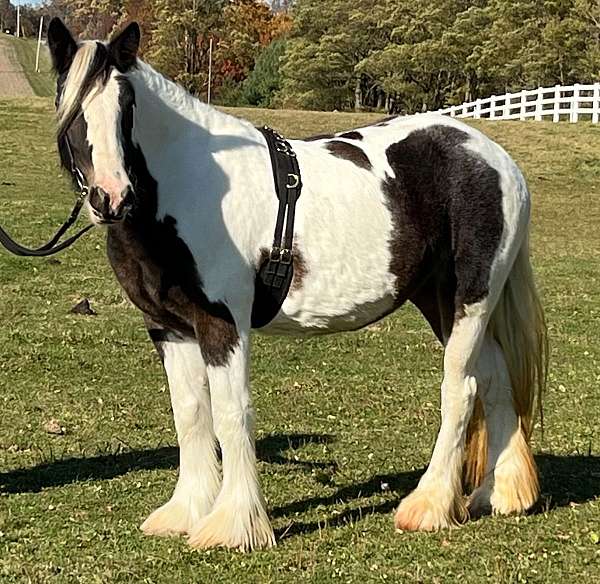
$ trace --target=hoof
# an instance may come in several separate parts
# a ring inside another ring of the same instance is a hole
[[[466,521],[468,514],[466,507],[461,498],[456,498],[448,504],[433,490],[421,491],[417,489],[403,499],[395,514],[395,525],[396,529],[407,531],[434,531],[455,526]]]
[[[150,514],[148,518],[143,522],[140,528],[146,535],[171,536],[185,534],[189,534],[193,527],[209,512],[209,508],[203,509],[201,506],[189,499],[172,498],[171,500]]]
[[[221,506],[216,508],[196,525],[188,540],[189,545],[198,549],[206,549],[216,547],[226,547],[246,552],[254,550],[270,548],[275,545],[274,533],[266,513],[262,508],[256,507],[249,509],[237,509],[230,507]]]
[[[524,513],[535,504],[539,496],[539,483],[537,469],[530,449],[522,433],[518,431],[512,438],[508,449],[499,457],[494,473],[494,485],[490,500],[493,513],[502,515],[519,514]]]
[[[492,513],[492,507],[490,499],[490,489],[484,484],[473,491],[468,500],[468,512],[470,518],[478,518]]]

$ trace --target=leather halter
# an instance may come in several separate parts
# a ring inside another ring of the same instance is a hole
[[[287,296],[293,277],[293,246],[294,224],[296,203],[301,193],[302,185],[300,171],[296,155],[291,146],[281,135],[271,128],[265,126],[259,129],[265,138],[269,149],[275,189],[279,202],[273,242],[270,252],[258,269],[255,282],[255,295],[252,311],[251,322],[253,329],[265,326],[276,316]]]
[[[40,257],[53,255],[70,246],[85,233],[90,230],[93,226],[92,224],[86,226],[72,236],[60,243],[57,243],[64,234],[75,222],[79,215],[89,190],[82,172],[76,165],[74,159],[70,142],[66,131],[64,137],[71,167],[71,172],[77,183],[79,190],[75,204],[68,218],[49,241],[43,245],[37,248],[28,248],[18,243],[13,239],[9,235],[1,226],[0,229],[0,243],[10,252],[18,256]]]

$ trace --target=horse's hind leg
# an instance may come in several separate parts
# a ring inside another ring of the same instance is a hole
[[[444,373],[441,400],[442,423],[429,466],[415,490],[401,502],[395,517],[396,528],[408,530],[434,530],[464,521],[467,516],[466,506],[463,500],[461,478],[466,430],[472,412],[477,390],[477,385],[474,372],[490,313],[493,307],[488,296],[479,302],[464,306],[464,313],[456,318],[444,353]]]
[[[520,427],[520,421],[516,413],[508,368],[502,351],[498,343],[488,333],[477,366],[478,395],[481,400],[485,417],[485,432],[487,440],[487,452],[484,477],[475,477],[475,483],[480,483],[470,496],[469,509],[471,515],[476,516],[489,512],[504,514],[524,512],[534,504],[538,495],[539,487],[536,469],[530,447]]]
[[[164,535],[190,532],[203,516],[209,514],[220,487],[220,471],[216,448],[205,364],[196,340],[184,338],[178,334],[150,324],[149,332],[162,359],[167,374],[175,425],[180,449],[180,467],[178,481],[171,499],[147,518],[140,528],[147,534]]]

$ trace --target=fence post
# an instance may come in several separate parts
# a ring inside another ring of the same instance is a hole
[[[527,106],[526,98],[526,94],[525,90],[522,90],[520,94],[520,104],[519,119],[523,122],[526,118],[526,104]]]
[[[600,105],[600,83],[594,83],[593,95],[592,108],[592,123],[599,123]]]
[[[506,93],[504,97],[504,104],[502,116],[503,119],[509,119],[510,117],[510,108],[513,95],[514,94],[510,94]]]
[[[573,94],[570,109],[570,122],[575,124],[578,120],[579,90],[579,84],[574,84],[573,89]]]
[[[543,88],[538,88],[537,93],[537,97],[535,105],[535,118],[534,116],[535,121],[541,121],[542,119],[543,103],[542,105],[543,93]]]
[[[456,117],[456,106],[451,106],[450,113],[451,117]]]
[[[560,85],[555,85],[554,92],[553,116],[553,122],[555,123],[560,121],[560,98],[561,96]]]
[[[492,95],[490,99],[490,111],[489,118],[491,119],[495,119],[496,115],[495,114],[496,100],[496,96]]]
[[[474,118],[476,119],[480,119],[481,117],[481,99],[477,99],[475,103],[474,112]]]
[[[467,109],[466,102],[462,104],[461,116],[463,117],[467,117]]]

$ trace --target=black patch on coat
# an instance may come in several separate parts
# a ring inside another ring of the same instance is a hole
[[[87,142],[87,123],[82,115],[78,115],[71,124],[70,128],[60,135],[57,142],[60,160],[62,167],[70,173],[72,180],[74,190],[79,192],[79,187],[74,174],[71,174],[71,164],[74,162],[77,168],[87,177],[92,176],[93,167],[92,160],[93,147]],[[72,160],[69,154],[66,140],[67,135],[71,146]]]
[[[357,166],[364,169],[369,170],[372,168],[371,162],[363,150],[354,144],[337,140],[326,143],[326,148],[335,156],[349,161],[353,163]]]
[[[239,339],[233,318],[227,307],[222,303],[209,301],[204,293],[193,256],[185,243],[178,235],[175,218],[167,216],[159,222],[156,218],[157,200],[156,182],[148,171],[143,153],[126,139],[125,157],[126,167],[133,170],[129,177],[135,179],[136,204],[123,223],[109,226],[107,241],[108,256],[117,278],[134,304],[155,322],[166,328],[197,339],[204,359],[208,366],[225,366]]]
[[[499,174],[482,159],[463,146],[469,139],[467,132],[441,125],[414,131],[403,140],[388,147],[385,153],[396,177],[385,180],[383,187],[394,224],[391,246],[391,272],[396,276],[398,300],[409,298],[421,309],[438,335],[443,336],[449,327],[447,304],[453,305],[454,317],[461,317],[464,306],[480,301],[487,295],[490,269],[500,241],[503,227],[502,194]],[[440,313],[437,317],[433,315],[435,303]]]
[[[342,138],[354,140],[361,140],[363,139],[363,135],[359,132],[355,130],[343,133],[337,136],[340,138]]]
[[[146,315],[144,315],[144,319],[148,333],[163,364],[165,359],[164,346],[165,343],[183,342],[186,338],[175,331],[166,329],[159,324],[153,321]]]
[[[204,292],[192,253],[177,232],[176,220],[168,215],[161,221],[156,220],[157,206],[157,184],[148,169],[143,153],[132,141],[134,94],[133,88],[125,78],[120,78],[121,131],[125,166],[135,193],[134,207],[123,222],[109,226],[107,230],[107,251],[109,260],[118,280],[134,304],[152,321],[163,327],[197,339],[206,364],[212,366],[225,366],[240,339],[232,316],[225,304],[209,301]],[[83,152],[86,134],[84,126],[75,131],[75,124],[84,117],[79,115],[67,129],[73,151]],[[64,141],[58,136],[61,159],[65,165]],[[107,70],[112,66],[107,58],[105,64]],[[95,69],[92,75],[97,77],[98,73]]]
[[[302,140],[306,142],[315,141],[334,138],[333,137],[335,136],[332,134],[318,134],[320,135],[316,135],[304,138]]]
[[[382,119],[375,123],[374,126],[381,127],[389,125],[389,123],[398,118],[398,116],[389,116],[387,117]]]

